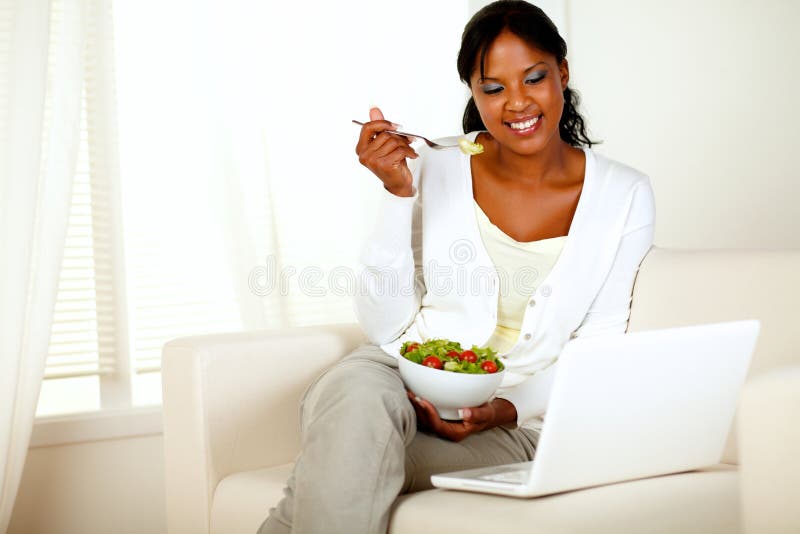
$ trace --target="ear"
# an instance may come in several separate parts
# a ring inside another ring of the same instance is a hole
[[[559,66],[559,69],[561,81],[562,91],[566,89],[568,84],[569,78],[569,70],[568,59],[564,58]]]

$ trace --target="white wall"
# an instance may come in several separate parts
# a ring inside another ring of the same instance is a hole
[[[149,436],[128,439],[101,441],[30,449],[8,534],[161,534],[166,532],[163,448],[162,436]]]
[[[557,23],[569,33],[571,82],[582,93],[592,134],[606,141],[595,149],[650,174],[656,192],[658,213],[656,245],[673,247],[800,247],[800,232],[793,216],[800,189],[795,163],[800,109],[793,98],[800,93],[800,78],[793,66],[800,53],[800,38],[794,28],[800,17],[800,2],[774,0],[674,1],[572,0],[565,3],[550,1],[542,6],[557,19],[564,12],[567,16]],[[165,531],[162,444],[160,436],[31,449],[10,530],[11,534],[161,533]],[[470,2],[473,9],[486,2]]]
[[[800,182],[793,154],[800,143],[800,108],[794,96],[800,94],[800,73],[793,67],[800,52],[800,40],[795,29],[800,17],[800,2],[781,0],[674,0],[667,2],[656,0],[543,0],[536,3],[552,18],[569,44],[570,84],[579,91],[593,139],[605,141],[594,149],[640,170],[651,176],[657,203],[656,245],[664,247],[706,248],[800,248],[800,226],[794,218],[795,199],[800,198]],[[483,7],[489,0],[471,0],[472,7]]]
[[[800,187],[796,155],[800,141],[797,126],[800,121],[800,75],[796,68],[800,42],[796,29],[800,16],[800,2],[776,0],[674,0],[667,2],[656,0],[569,0],[568,7],[571,79],[583,96],[592,133],[605,141],[596,149],[651,175],[657,202],[656,245],[667,247],[800,248],[800,228],[794,215]]]

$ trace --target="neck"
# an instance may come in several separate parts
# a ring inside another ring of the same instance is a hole
[[[524,155],[516,153],[503,146],[497,145],[495,157],[498,169],[503,178],[520,185],[533,187],[557,184],[565,179],[567,162],[568,144],[558,138],[558,142],[550,143],[541,151],[532,155]]]

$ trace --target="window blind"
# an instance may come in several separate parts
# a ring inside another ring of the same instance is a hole
[[[330,60],[319,62],[319,51],[299,56],[263,55],[263,50],[276,50],[297,37],[274,22],[293,14],[293,8],[249,3],[230,5],[198,4],[182,38],[175,40],[175,24],[185,19],[185,6],[149,0],[116,3],[111,18],[111,0],[85,0],[63,4],[85,6],[89,23],[85,54],[81,157],[75,181],[75,197],[47,371],[48,378],[64,376],[99,384],[100,408],[107,408],[106,391],[117,386],[119,404],[142,404],[138,388],[144,383],[157,396],[162,344],[180,336],[354,320],[351,294],[333,294],[327,276],[352,264],[373,214],[363,212],[375,197],[363,183],[377,183],[365,169],[360,175],[352,151],[354,132],[348,118],[365,114],[364,103],[375,101],[366,92],[394,101],[393,116],[409,117],[425,131],[436,131],[428,109],[402,103],[419,101],[406,85],[373,85],[373,75],[354,85],[327,88],[326,98],[337,103],[342,121],[331,115],[333,134],[309,158],[308,147],[295,141],[309,134],[293,106],[285,105],[284,89],[273,76],[278,71],[302,82],[291,88],[295,102],[318,100],[318,80],[341,77],[340,59],[359,46],[355,36],[324,52]],[[275,258],[274,290],[262,295],[249,285],[250,274]],[[464,21],[436,15],[432,20],[453,20],[441,40],[443,51]],[[323,273],[307,287],[299,287],[299,274],[308,267]],[[326,37],[330,24],[312,28],[322,41],[337,43],[341,32]],[[439,81],[439,67],[433,63],[421,76]],[[279,284],[283,272],[293,273],[285,291]],[[301,66],[318,63],[320,70],[311,72]],[[460,117],[459,101],[450,115]],[[397,19],[397,28],[407,27],[407,21]],[[355,25],[356,20],[348,16],[341,21]],[[455,79],[456,97],[463,91]],[[116,135],[116,116],[119,120],[119,142]],[[330,8],[331,18],[342,11]]]
[[[69,218],[45,373],[45,379],[114,374],[119,369],[115,318],[118,312],[114,283],[114,263],[113,230],[113,210],[110,195],[110,178],[106,162],[110,144],[114,141],[105,137],[102,130],[95,126],[105,118],[97,116],[105,111],[100,100],[106,91],[97,85],[106,79],[97,73],[97,53],[100,45],[96,7],[87,3],[88,9],[84,10],[74,4],[57,1],[52,4],[47,96],[44,121],[49,121],[59,80],[53,76],[60,71],[54,67],[64,31],[75,31],[75,18],[83,22],[82,81],[80,139],[74,177]]]
[[[106,188],[99,179],[92,180],[89,158],[86,110],[84,105],[82,116],[80,149],[74,181],[69,221],[46,368],[45,378],[60,378],[113,373],[115,366],[113,317],[114,311],[110,238],[111,236]]]

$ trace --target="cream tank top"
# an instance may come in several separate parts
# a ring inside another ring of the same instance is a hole
[[[506,354],[517,343],[526,306],[531,296],[545,279],[556,262],[568,236],[563,236],[528,242],[520,242],[513,239],[492,223],[476,201],[473,201],[482,240],[499,276],[500,284],[500,293],[498,298],[497,325],[490,338],[484,345],[497,350],[499,354]]]

